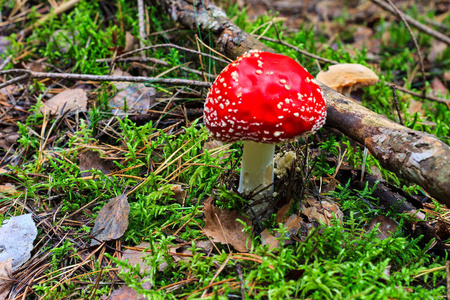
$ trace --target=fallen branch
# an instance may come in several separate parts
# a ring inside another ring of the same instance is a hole
[[[422,187],[432,196],[441,202],[450,205],[450,147],[445,144],[435,137],[427,133],[411,130],[375,113],[327,87],[323,84],[320,84],[327,102],[328,110],[327,125],[337,129],[351,138],[366,146],[383,167]],[[251,49],[273,52],[275,51],[263,44],[242,30],[230,21],[222,10],[207,0],[196,3],[195,7],[189,2],[182,0],[159,0],[161,4],[174,20],[191,29],[213,33],[216,37],[217,49],[231,58],[235,58]]]
[[[159,78],[155,77],[133,76],[117,76],[95,75],[82,74],[64,73],[57,73],[35,72],[23,69],[12,69],[5,71],[0,71],[0,75],[9,74],[7,75],[16,74],[23,74],[1,84],[0,83],[0,88],[10,85],[21,80],[40,79],[46,78],[51,79],[79,80],[100,82],[104,81],[143,82],[157,84],[155,83],[160,83],[174,85],[188,85],[202,87],[208,87],[212,84],[208,82],[192,80],[172,78]]]

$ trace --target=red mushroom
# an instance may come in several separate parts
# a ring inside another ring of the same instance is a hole
[[[326,112],[325,101],[321,91],[313,76],[295,61],[287,56],[266,52],[252,50],[239,57],[219,74],[208,93],[204,108],[204,120],[207,127],[214,138],[225,142],[244,141],[239,192],[248,194],[256,189],[265,191],[258,194],[258,198],[272,197],[273,189],[265,188],[273,182],[273,159],[275,144],[279,142],[290,140],[302,134],[316,131],[325,124]]]

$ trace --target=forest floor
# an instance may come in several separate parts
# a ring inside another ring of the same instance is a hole
[[[213,140],[203,122],[203,107],[209,86],[231,60],[215,50],[214,34],[182,27],[154,1],[104,1],[72,0],[66,1],[0,0],[0,222],[0,299],[424,299],[444,299],[450,295],[447,255],[450,245],[450,210],[421,187],[384,168],[365,147],[327,124],[315,134],[276,146],[273,215],[264,221],[245,214],[251,195],[241,195],[237,190],[243,143],[229,144]],[[358,63],[374,71],[380,79],[373,85],[352,91],[348,96],[357,103],[404,126],[433,135],[450,146],[450,49],[446,41],[450,32],[450,5],[448,1],[341,0],[335,1],[241,0],[216,2],[235,24],[281,54],[294,58],[314,76],[335,64]],[[417,29],[375,3],[394,7],[432,31]]]

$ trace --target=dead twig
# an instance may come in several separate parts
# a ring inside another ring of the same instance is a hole
[[[447,44],[448,45],[450,45],[450,37],[435,30],[427,26],[407,15],[403,13],[401,13],[410,25],[427,34]],[[387,3],[383,0],[371,0],[371,2],[390,12],[394,14],[396,13],[394,9]]]
[[[169,43],[165,44],[163,44],[153,45],[127,52],[121,55],[116,57],[116,60],[119,59],[123,58],[132,54],[140,52],[151,49],[162,48],[172,48],[188,52],[210,58],[221,62],[225,64],[228,64],[229,62],[212,55],[207,54],[202,52],[187,48],[173,44]]]
[[[423,86],[425,88],[426,88],[426,81],[427,83],[425,72],[422,54],[416,38],[409,25],[407,19],[406,21],[405,15],[399,10],[398,9],[391,0],[386,0],[391,6],[394,10],[397,15],[402,21],[405,25],[412,39],[414,44],[417,51],[418,58],[422,76]],[[425,93],[425,89],[423,91],[424,95]]]
[[[339,62],[327,59],[300,49],[296,46],[290,44],[280,39],[275,39],[263,36],[253,35],[254,37],[258,37],[258,39],[260,39],[276,43],[278,43],[296,51],[297,52],[308,57],[321,61],[325,63],[335,64],[339,64]]]
[[[82,74],[62,73],[57,73],[35,72],[23,69],[12,69],[5,71],[0,71],[0,75],[9,74],[7,75],[18,74],[22,74],[19,80],[10,80],[0,85],[1,88],[21,80],[28,79],[44,79],[42,78],[55,79],[77,80],[86,81],[97,81],[95,82],[109,81],[140,82],[147,82],[155,84],[160,83],[160,84],[177,85],[187,85],[207,88],[212,84],[208,82],[174,78],[161,78],[137,76],[117,76],[95,75]]]

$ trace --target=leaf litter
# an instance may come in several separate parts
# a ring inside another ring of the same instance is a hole
[[[123,194],[110,200],[99,212],[95,220],[95,223],[91,233],[92,238],[90,245],[94,246],[106,241],[118,239],[123,235],[128,227],[128,219],[130,208],[126,195]]]
[[[90,252],[88,243],[78,238],[79,230],[92,225],[92,211],[87,208],[89,204],[80,208],[73,214],[61,214],[60,200],[67,201],[62,191],[48,189],[48,199],[35,199],[42,215],[48,214],[39,225],[44,232],[56,241],[70,240],[80,252],[81,261],[93,264],[98,262],[102,266],[112,263],[102,255],[107,252],[118,254],[124,248],[122,259],[128,255],[136,258],[136,263],[143,266],[142,253],[129,254],[127,247],[122,245],[120,240],[127,228],[130,208],[127,197],[122,195],[112,199],[99,211],[92,232],[91,246],[98,246],[96,239],[107,242],[108,247],[118,247],[114,250],[104,247],[95,252]],[[148,121],[157,121],[159,128],[166,128],[178,122],[188,124],[194,120],[188,118],[189,114],[194,115],[201,105],[190,104],[177,106],[170,118],[160,118],[161,113],[167,113],[157,101],[164,101],[174,95],[143,84],[115,83],[115,89],[120,91],[108,100],[109,106],[117,116],[122,117],[128,114],[135,114]],[[338,205],[327,196],[315,192],[317,197],[308,197],[300,204],[300,210],[292,212],[292,201],[282,207],[277,216],[277,223],[282,223],[287,229],[288,243],[296,239],[303,240],[311,229],[321,223],[331,225],[334,217],[340,218],[342,213]],[[252,260],[262,264],[262,259],[256,255],[252,257],[243,255],[249,250],[250,236],[243,232],[242,224],[235,221],[237,217],[250,226],[250,222],[236,211],[220,209],[209,202],[204,205],[204,233],[214,242],[232,247],[243,254],[239,259],[245,262]],[[275,1],[274,6],[282,9],[288,18],[292,18],[293,6],[297,13],[318,10],[321,14],[314,13],[308,18],[317,26],[324,26],[330,33],[331,48],[333,36],[342,30],[342,24],[334,27],[324,16],[340,15],[341,7],[331,1],[320,3],[316,6],[311,2],[307,2],[308,7],[303,7],[301,3],[295,3],[287,1]],[[90,83],[83,85],[83,89],[75,88],[66,90],[46,101],[45,105],[50,107],[50,114],[58,114],[66,112],[93,113],[87,102],[87,95],[96,95],[93,91],[97,86]],[[95,151],[85,151],[78,155],[81,176],[88,176],[91,169],[99,170],[104,174],[111,174],[112,167]],[[168,204],[172,204],[172,200],[184,208],[187,200],[202,203],[202,199],[191,199],[189,194],[195,186],[177,183],[171,186],[172,195]],[[355,48],[373,42],[378,48],[381,43],[373,37],[373,33],[361,26],[353,35]],[[361,5],[351,9],[352,18],[366,19],[375,22],[382,14],[371,5],[364,10]],[[187,257],[192,253],[189,249],[192,241],[177,241],[169,250],[175,262]],[[378,227],[384,238],[391,235],[395,224],[388,218],[382,216],[373,219],[368,228]],[[22,83],[2,88],[1,100],[8,104],[11,97],[21,97]],[[4,149],[19,150],[24,157],[32,155],[31,150],[24,151],[18,147],[17,137],[12,130],[11,140],[6,136],[0,136],[6,142],[0,145]],[[124,286],[111,294],[111,299],[137,299],[137,295],[131,288]],[[260,233],[264,244],[273,249],[279,247],[278,237],[265,230]],[[209,256],[215,251],[214,244],[209,240],[194,241],[195,246]],[[79,123],[72,118],[64,118],[65,125],[72,132],[62,139],[72,137]],[[434,236],[442,239],[449,234],[445,230],[449,225],[441,220]],[[127,51],[137,47],[137,39],[127,32],[126,45]],[[36,61],[22,66],[37,71],[42,71],[47,64]],[[296,168],[291,168],[289,163],[289,167],[280,169],[279,178],[283,180],[292,175]],[[4,183],[4,193],[16,195],[16,189],[21,190],[22,186]],[[439,207],[425,204],[425,210],[430,214],[435,214],[436,218],[442,218],[436,211]],[[55,134],[51,139],[45,151],[53,151],[58,144],[52,142],[60,137]],[[441,50],[430,53],[430,60],[434,60],[442,56],[443,51],[441,46]],[[212,142],[205,143],[204,149],[208,151],[221,146]],[[124,144],[130,140],[119,139],[111,129],[108,133],[110,138],[119,140]],[[73,258],[78,256],[74,254],[70,258],[63,260],[62,264],[72,267]],[[65,81],[42,82],[48,87],[54,84],[71,84]],[[180,127],[176,126],[170,129],[169,133],[180,134]],[[109,271],[108,279],[121,280]],[[138,67],[134,66],[133,74],[144,72]],[[231,154],[225,153],[220,160],[226,161]],[[170,227],[164,227],[168,236],[173,232]],[[27,103],[23,101],[14,107],[22,110],[22,105]],[[6,266],[4,271],[10,276],[12,271]],[[66,53],[70,44],[61,46]],[[66,226],[73,226],[66,232],[61,229]],[[8,115],[16,121],[17,113]],[[145,176],[147,172],[140,172],[137,177]],[[35,175],[34,183],[39,181],[39,175]],[[36,259],[34,267],[43,262]],[[161,264],[159,271],[163,272],[165,266]],[[296,16],[297,24],[304,24]],[[442,86],[435,87],[435,91],[441,90]],[[30,292],[23,287],[24,295]],[[287,197],[284,201],[294,200],[291,197]],[[145,247],[144,243],[135,247]],[[151,162],[148,170],[154,167]],[[173,236],[180,235],[177,230]],[[378,58],[372,53],[373,60]],[[89,269],[86,263],[84,271]],[[50,166],[44,165],[47,171]],[[230,175],[230,183],[234,179]],[[29,268],[34,272],[37,268]],[[313,152],[312,160],[316,159]],[[292,163],[292,157],[287,160]],[[346,184],[343,179],[340,184]],[[124,152],[123,148],[117,153]],[[223,249],[231,250],[227,246]],[[280,165],[285,163],[280,160]],[[81,214],[84,218],[78,218]],[[319,136],[315,139],[324,138]]]

